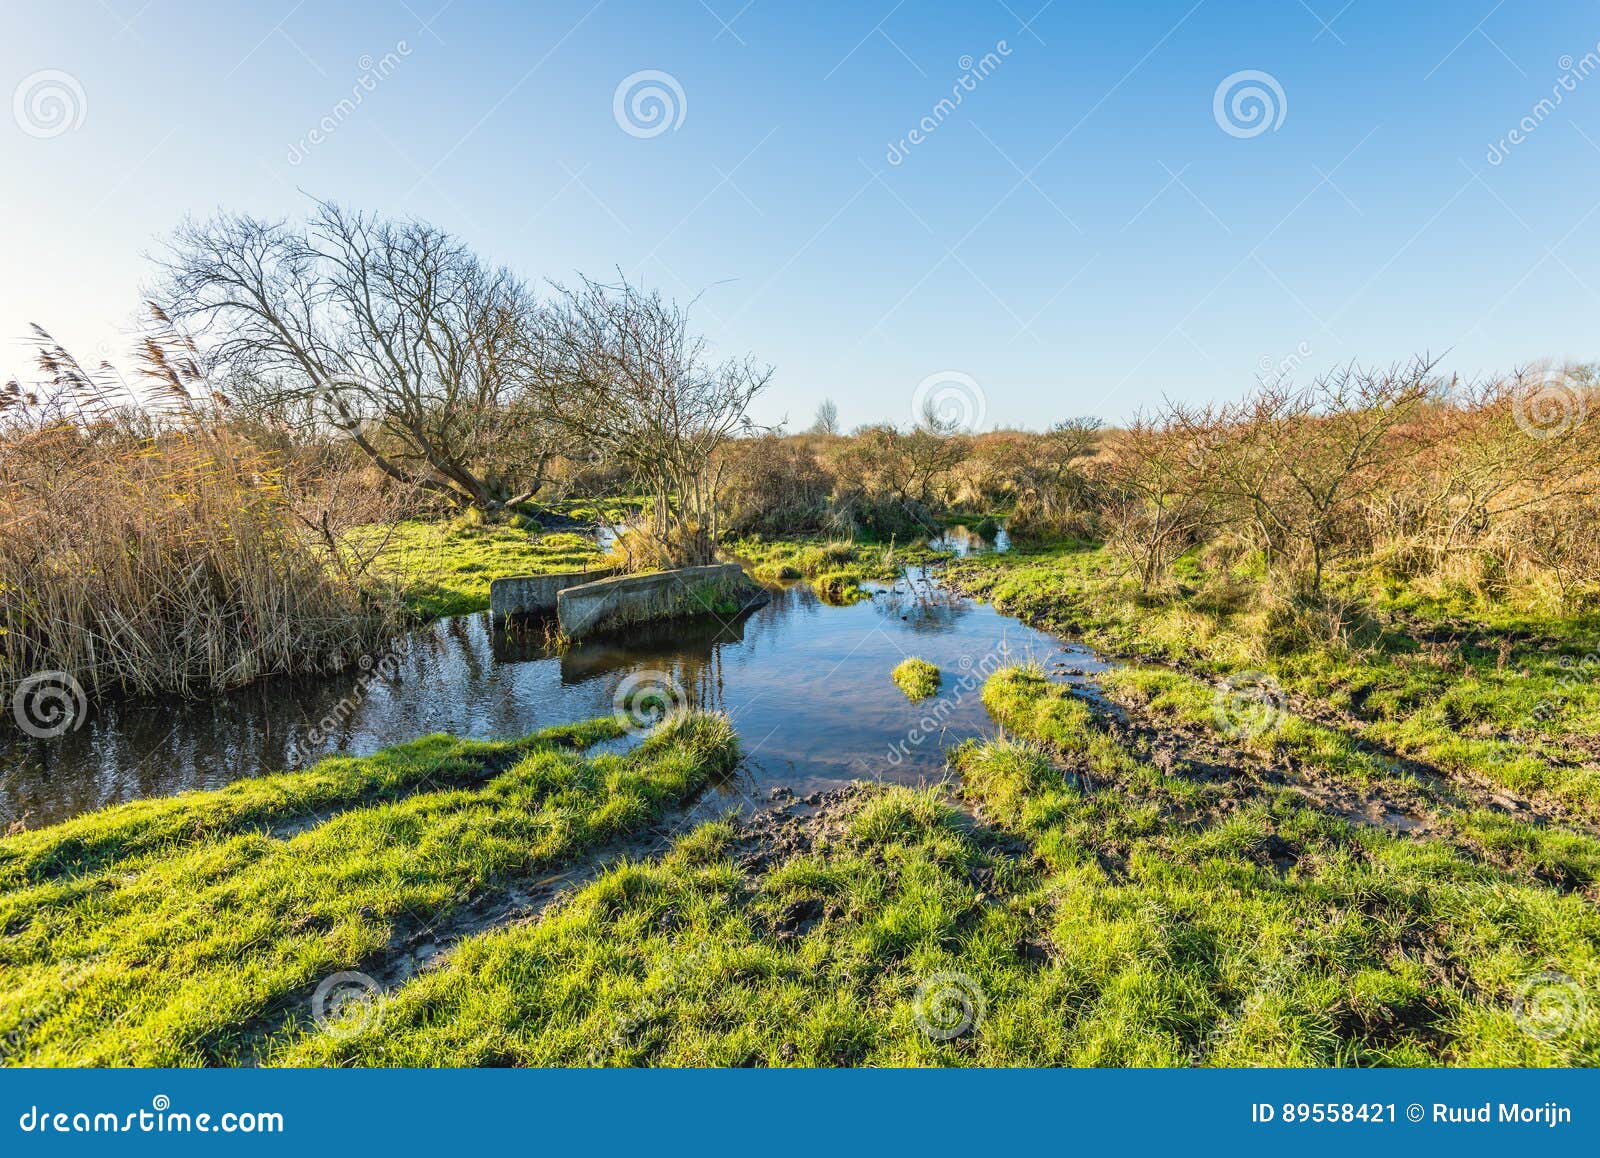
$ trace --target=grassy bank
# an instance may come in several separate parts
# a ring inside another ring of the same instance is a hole
[[[1529,1019],[1550,988],[1600,979],[1600,919],[1589,899],[1483,863],[1446,842],[1401,839],[1325,816],[1289,792],[1256,795],[1183,769],[1156,769],[1038,674],[1012,669],[991,679],[985,698],[1014,735],[957,751],[962,790],[862,787],[823,803],[817,814],[754,831],[719,822],[699,828],[659,862],[618,866],[538,923],[486,934],[463,944],[448,964],[393,993],[371,1030],[344,1036],[310,1032],[269,1059],[284,1064],[1046,1065],[1592,1064],[1600,1060],[1600,1019],[1593,1010],[1560,1028]]]
[[[679,717],[629,755],[585,756],[581,746],[616,732],[610,720],[500,745],[435,738],[363,760],[330,761],[310,772],[116,810],[0,843],[6,884],[0,916],[0,1027],[10,1063],[369,1065],[1600,1065],[1600,1007],[1574,998],[1600,984],[1599,840],[1461,811],[1437,835],[1405,837],[1333,816],[1296,789],[1182,759],[1154,760],[1140,741],[1032,667],[997,672],[982,695],[1006,735],[953,750],[960,782],[919,790],[858,784],[789,810],[698,826],[658,858],[620,861],[531,920],[492,905],[573,865],[583,850],[640,830],[733,763],[738,745],[720,717]],[[356,968],[375,977],[371,1001],[320,1021],[310,1011],[317,982]],[[447,942],[426,967],[396,968],[418,937]]]
[[[1256,672],[1266,692],[1324,727],[1326,742],[1359,747],[1379,762],[1396,758],[1420,762],[1448,776],[1476,778],[1600,821],[1600,760],[1592,739],[1600,726],[1600,616],[1559,613],[1527,593],[1486,594],[1480,590],[1425,581],[1402,582],[1372,572],[1337,575],[1329,595],[1316,599],[1279,593],[1248,571],[1204,567],[1191,557],[1180,561],[1173,584],[1146,594],[1122,576],[1109,555],[1094,546],[1072,545],[957,561],[948,570],[954,585],[1042,628],[1077,637],[1112,654],[1156,660],[1211,682]]]
[[[465,614],[488,609],[490,584],[495,578],[589,570],[605,565],[592,536],[568,531],[544,533],[513,522],[486,524],[460,518],[446,521],[405,520],[390,527],[373,527],[365,533],[370,546],[382,546],[373,563],[373,573],[401,587],[405,604],[414,614],[427,618]]]
[[[307,998],[319,981],[343,969],[382,971],[410,936],[433,933],[479,901],[558,868],[592,846],[639,830],[733,766],[738,742],[722,717],[683,715],[664,725],[628,755],[585,756],[575,745],[617,733],[614,722],[558,730],[516,743],[474,744],[436,737],[361,760],[330,760],[312,771],[243,783],[218,791],[126,806],[0,842],[5,888],[0,899],[0,1039],[10,1064],[188,1065],[246,1062],[307,1019]]]

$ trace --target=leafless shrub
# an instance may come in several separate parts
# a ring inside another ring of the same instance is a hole
[[[545,313],[538,358],[543,401],[551,418],[569,437],[623,467],[653,499],[641,529],[656,539],[655,550],[681,565],[710,562],[719,536],[718,501],[723,478],[719,451],[736,432],[755,433],[747,413],[750,403],[768,385],[773,371],[748,359],[713,361],[702,338],[690,332],[688,309],[624,282],[609,286],[586,279],[574,289],[557,288],[557,300]]]
[[[1182,425],[1171,420],[1139,418],[1126,429],[1112,434],[1102,475],[1102,519],[1106,529],[1106,544],[1138,581],[1142,590],[1149,591],[1164,578],[1174,560],[1201,539],[1215,515],[1215,501],[1204,465],[1197,465],[1189,451],[1189,435]]]

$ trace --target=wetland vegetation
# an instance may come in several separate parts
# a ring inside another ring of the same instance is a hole
[[[92,718],[295,680],[390,670],[381,656],[423,628],[481,633],[492,579],[604,568],[633,574],[735,560],[780,597],[772,611],[692,588],[705,615],[575,643],[533,633],[465,654],[457,695],[497,664],[542,673],[563,695],[513,690],[485,739],[415,733],[419,712],[361,717],[366,686],[318,709],[334,720],[303,767],[260,758],[219,787],[9,821],[0,849],[0,1045],[9,1064],[503,1065],[1594,1065],[1600,1061],[1600,463],[1593,370],[1554,365],[1473,384],[1441,378],[1429,361],[1260,383],[1241,400],[1204,409],[1170,406],[1112,429],[1068,416],[1043,431],[969,431],[931,405],[911,423],[842,430],[826,405],[806,432],[758,429],[747,415],[771,371],[746,359],[712,359],[679,305],[630,285],[529,288],[437,230],[320,206],[302,228],[228,215],[178,234],[134,374],[85,367],[40,331],[38,381],[0,394],[0,694],[29,744],[0,749],[18,767]],[[444,680],[424,659],[403,669],[423,698]],[[343,751],[357,717],[381,750]]]

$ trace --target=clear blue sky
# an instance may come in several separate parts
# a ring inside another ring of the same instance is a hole
[[[0,122],[2,373],[25,371],[24,325],[37,320],[89,358],[117,354],[154,246],[183,217],[224,207],[272,216],[303,212],[301,191],[446,226],[531,279],[621,270],[682,297],[702,293],[698,319],[719,348],[771,360],[778,374],[759,416],[805,423],[824,394],[837,398],[845,423],[907,419],[916,384],[941,370],[970,374],[988,400],[985,422],[1036,426],[1081,412],[1119,419],[1165,395],[1196,400],[1237,395],[1263,367],[1297,360],[1304,375],[1349,358],[1381,362],[1450,349],[1447,367],[1469,375],[1547,356],[1593,359],[1600,294],[1600,74],[1575,78],[1600,38],[1600,4],[1256,0],[779,3],[775,0],[494,4],[457,0],[370,0],[327,13],[319,3],[192,4],[158,0],[7,0],[0,73],[14,115]],[[642,69],[669,73],[683,93],[681,122],[654,136],[630,135],[613,115],[618,83]],[[1269,73],[1283,93],[1282,121],[1224,129],[1213,112],[1219,82],[1243,69]],[[997,61],[946,116],[934,109],[985,52]],[[351,111],[336,108],[387,53],[394,64]],[[926,115],[940,123],[896,165],[886,155]],[[52,85],[67,96],[67,122],[24,98]],[[1534,128],[1492,165],[1487,154],[1527,117]],[[319,144],[304,143],[324,117],[334,126]]]

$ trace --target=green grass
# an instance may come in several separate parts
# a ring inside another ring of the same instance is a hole
[[[1246,567],[1208,570],[1192,557],[1181,559],[1169,587],[1144,595],[1120,575],[1111,556],[1093,545],[1071,544],[958,560],[949,569],[956,586],[1042,628],[1077,637],[1109,653],[1158,661],[1211,681],[1243,671],[1268,673],[1287,695],[1318,708],[1317,722],[1345,735],[1342,741],[1424,762],[1447,774],[1479,777],[1516,792],[1551,799],[1600,821],[1600,767],[1591,745],[1600,721],[1600,624],[1593,615],[1560,615],[1534,602],[1440,593],[1439,585],[1418,579],[1405,584],[1358,570],[1334,576],[1329,602],[1279,595]],[[1112,684],[1148,678],[1115,675]]]
[[[599,498],[579,498],[560,500],[546,504],[536,502],[527,504],[526,510],[535,515],[553,514],[582,523],[619,525],[643,510],[652,502],[648,496],[610,496]]]
[[[823,601],[844,606],[867,596],[860,586],[867,581],[892,582],[904,567],[947,557],[921,543],[899,544],[817,539],[773,540],[756,537],[738,540],[726,546],[727,554],[747,562],[754,576],[765,582],[787,582],[807,578]]]
[[[657,860],[618,863],[540,917],[470,935],[383,995],[368,1016],[320,1027],[310,1016],[309,990],[340,969],[378,969],[401,935],[570,864],[583,849],[642,828],[732,765],[738,744],[721,717],[678,716],[628,755],[584,756],[580,746],[615,733],[609,720],[499,745],[433,739],[301,773],[109,812],[0,842],[0,1037],[7,1062],[36,1064],[505,1065],[1600,1065],[1600,1003],[1559,1004],[1600,984],[1600,841],[1478,811],[1452,814],[1447,837],[1403,838],[1327,815],[1295,791],[1149,759],[1067,688],[1027,664],[994,673],[982,694],[1006,735],[951,751],[961,781],[922,789],[866,785],[768,845],[725,820],[697,827]],[[1201,723],[1201,700],[1182,682],[1135,686],[1188,725]],[[1519,999],[1541,988],[1562,1020],[1553,1029],[1518,1016]]]
[[[329,761],[314,771],[148,805],[132,805],[0,842],[10,881],[0,901],[0,1041],[11,1064],[184,1065],[242,1062],[305,1019],[309,989],[335,971],[377,966],[405,930],[431,927],[467,905],[570,860],[589,846],[641,829],[734,766],[738,741],[723,717],[685,714],[661,725],[633,752],[585,757],[571,742],[614,733],[612,724],[548,733],[519,744],[472,745],[436,738],[361,761]],[[279,834],[263,824],[294,817],[310,822]]]
[[[605,566],[592,538],[572,532],[538,533],[511,522],[484,525],[461,518],[445,521],[407,520],[390,527],[371,527],[362,536],[372,543],[385,543],[374,563],[374,574],[400,586],[407,609],[426,618],[465,614],[488,609],[490,582],[501,577],[580,571]]]
[[[935,695],[941,683],[941,673],[936,665],[917,657],[909,657],[892,669],[891,678],[912,703]]]
[[[593,721],[550,728],[521,740],[476,742],[439,734],[389,748],[367,757],[331,757],[304,771],[240,780],[224,788],[132,802],[0,840],[0,889],[13,889],[57,879],[84,878],[130,860],[186,848],[197,841],[293,823],[322,812],[375,805],[401,797],[423,787],[444,788],[474,785],[532,752],[553,748],[579,750],[625,733],[621,718],[605,717]]]
[[[276,1044],[267,1062],[292,1065],[1590,1065],[1600,1062],[1600,1012],[1592,1003],[1557,1034],[1530,1033],[1515,1014],[1518,995],[1537,985],[1592,987],[1600,977],[1600,916],[1589,899],[1477,861],[1442,841],[1400,839],[1325,816],[1288,791],[1242,799],[1233,787],[1151,767],[1095,720],[1066,709],[1056,687],[1026,671],[1005,671],[992,679],[990,700],[1014,719],[1014,736],[954,752],[975,823],[946,788],[867,787],[814,832],[810,845],[771,859],[746,856],[734,825],[714,822],[681,839],[662,861],[617,866],[542,921],[470,938],[444,966],[394,992],[368,1030],[344,1036],[312,1031]]]

